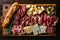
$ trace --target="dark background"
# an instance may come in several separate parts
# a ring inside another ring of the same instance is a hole
[[[0,0],[0,16],[2,16],[2,5],[5,4],[11,4],[16,1],[20,2],[18,3],[22,3],[25,4],[23,3],[27,4],[29,4],[27,3],[32,4],[30,3],[35,4],[33,3],[37,4],[56,4],[57,5],[56,8],[57,14],[56,14],[58,17],[60,21],[60,11],[59,13],[60,9],[60,2],[59,4],[60,1],[58,0]],[[5,40],[9,39],[10,40],[21,40],[19,39],[23,40],[22,39],[26,40],[24,39],[29,40],[29,39],[32,40],[34,39],[35,40],[41,39],[39,40],[60,40],[55,38],[57,37],[2,37],[2,30],[0,26],[0,40]],[[58,30],[56,31],[60,32],[58,31],[59,29],[60,24],[59,26],[60,22],[59,20],[57,24],[57,28]],[[60,34],[59,32],[57,35]],[[0,25],[1,27],[1,22]]]
[[[12,3],[16,1],[18,1],[20,3],[56,3],[56,0],[3,0],[3,3]]]

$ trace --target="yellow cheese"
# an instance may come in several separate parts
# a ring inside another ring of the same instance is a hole
[[[32,26],[27,26],[23,28],[26,33],[28,34],[32,33]]]

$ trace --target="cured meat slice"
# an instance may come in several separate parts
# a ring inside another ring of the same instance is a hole
[[[23,11],[25,13],[27,9],[26,6],[27,5],[22,5],[21,8]]]
[[[43,24],[44,17],[44,13],[43,13],[40,15],[41,19],[41,24]]]
[[[42,22],[42,20],[40,16],[38,15],[36,15],[38,24],[41,24]]]
[[[47,25],[47,15],[46,14],[44,15],[43,24],[46,25]]]
[[[19,23],[19,21],[15,20],[13,20],[13,24],[15,25],[18,25]]]
[[[36,16],[32,16],[32,20],[33,24],[36,24],[37,22],[37,17]]]
[[[17,25],[13,25],[12,30],[11,30],[13,33],[14,34],[18,33],[17,29]]]
[[[14,16],[14,20],[19,20],[20,18],[19,14],[15,14]]]
[[[55,26],[58,20],[59,19],[54,16],[50,16],[47,21],[47,26]]]
[[[18,25],[17,28],[18,34],[21,35],[25,33],[23,30],[23,26],[22,25]]]
[[[49,33],[54,33],[54,28],[52,27],[47,27],[46,32]]]
[[[22,26],[23,25],[13,25],[12,30],[13,34],[17,34],[15,33],[20,34],[22,34],[20,35],[24,34],[24,32]]]

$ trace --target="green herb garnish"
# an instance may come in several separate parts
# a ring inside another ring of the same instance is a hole
[[[11,23],[7,29],[6,30],[7,34],[10,35],[11,35],[11,29],[13,24]]]

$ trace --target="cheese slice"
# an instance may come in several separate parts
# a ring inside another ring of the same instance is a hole
[[[25,32],[25,33],[29,34],[32,33],[32,26],[27,26],[23,28]]]
[[[30,8],[31,6],[32,5],[28,4],[27,3],[26,8]]]
[[[37,11],[33,11],[33,15],[37,14]]]
[[[39,34],[44,33],[46,33],[46,30],[47,26],[41,25],[42,26],[38,26],[40,27],[39,32]]]
[[[33,33],[34,35],[38,35],[38,33],[39,29],[38,24],[35,24],[33,27]]]
[[[40,14],[45,10],[43,6],[39,7],[38,8],[38,14]]]

